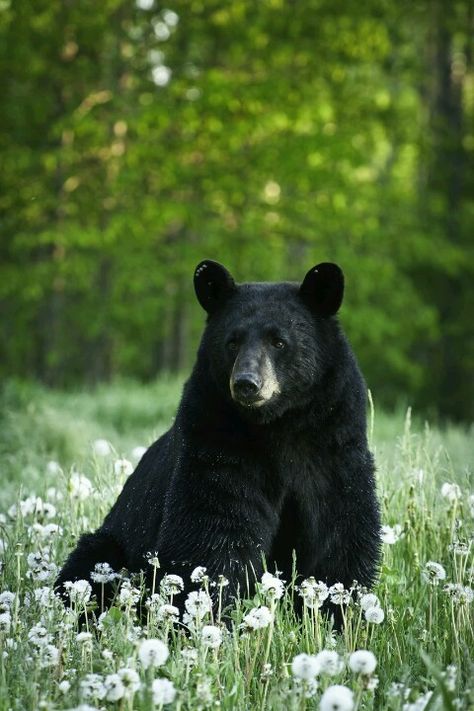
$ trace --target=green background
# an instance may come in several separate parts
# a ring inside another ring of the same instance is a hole
[[[239,281],[299,279],[318,261],[338,261],[347,276],[347,297],[340,314],[377,402],[387,407],[404,401],[432,414],[467,420],[474,416],[473,341],[474,128],[473,3],[468,1],[399,2],[336,0],[232,0],[183,0],[150,6],[117,0],[92,1],[0,0],[0,157],[0,377],[32,378],[60,387],[130,376],[146,380],[163,371],[184,371],[191,366],[204,317],[193,297],[192,275],[195,264],[206,256],[223,262]]]

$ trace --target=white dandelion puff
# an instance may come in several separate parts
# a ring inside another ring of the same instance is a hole
[[[128,476],[133,473],[134,468],[132,464],[129,460],[123,458],[115,461],[114,464],[114,471],[115,475],[124,478]]]
[[[270,597],[274,599],[279,599],[283,596],[285,589],[283,581],[277,577],[268,572],[267,572],[262,575],[261,580],[261,587],[263,592]]]
[[[341,685],[334,685],[327,688],[323,694],[320,701],[320,711],[351,711],[354,707],[353,692],[345,686]]]
[[[218,649],[222,642],[222,634],[221,630],[217,627],[212,625],[204,625],[201,631],[201,638],[203,645],[212,649]]]
[[[294,657],[291,667],[293,677],[305,681],[309,681],[319,674],[320,670],[320,665],[316,657],[317,656],[301,653]]]
[[[138,650],[138,656],[142,666],[146,669],[150,667],[158,667],[163,665],[168,660],[169,652],[167,645],[159,639],[147,639],[142,642]]]
[[[384,621],[385,615],[384,610],[380,607],[376,606],[374,607],[370,607],[365,610],[364,615],[367,622],[374,624],[380,624]]]
[[[371,651],[365,650],[357,650],[350,655],[349,660],[349,667],[353,672],[365,675],[369,675],[373,673],[377,665],[377,660],[375,656]]]
[[[316,655],[316,656],[320,669],[320,673],[330,676],[334,676],[338,674],[342,671],[344,665],[342,660],[337,652],[333,650],[323,650]]]
[[[191,573],[190,578],[193,583],[201,583],[207,578],[206,571],[206,567],[201,566],[197,566]]]
[[[364,611],[372,607],[379,607],[380,603],[379,599],[375,594],[371,593],[365,593],[360,598],[359,603],[361,607]]]
[[[440,581],[444,580],[446,577],[446,571],[442,565],[434,561],[428,561],[425,565],[422,571],[422,579],[434,586],[438,585]]]
[[[185,602],[185,607],[187,612],[192,618],[200,620],[212,610],[212,604],[209,595],[204,591],[191,591],[189,594]]]
[[[451,503],[453,503],[461,498],[461,489],[457,483],[444,482],[441,488],[441,495]]]
[[[96,456],[102,457],[106,457],[112,453],[112,448],[110,443],[106,439],[100,438],[95,440],[92,444],[92,448],[93,452]]]
[[[268,607],[264,606],[260,606],[252,609],[243,619],[246,626],[253,630],[262,629],[268,626],[273,620],[273,614]]]
[[[167,679],[160,678],[154,680],[152,683],[152,691],[153,701],[155,705],[164,705],[172,703],[176,696],[176,690],[173,683]]]

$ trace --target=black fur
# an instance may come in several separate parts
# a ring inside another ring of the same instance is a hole
[[[202,262],[196,270],[195,285],[198,299],[210,314],[192,374],[186,384],[173,427],[148,449],[99,530],[82,537],[61,572],[56,585],[61,588],[64,581],[86,578],[96,562],[109,562],[115,570],[122,568],[152,574],[144,554],[157,551],[161,566],[160,575],[171,571],[187,578],[196,565],[205,565],[211,578],[223,573],[231,582],[226,591],[232,595],[245,586],[246,568],[252,578],[263,573],[262,553],[270,570],[278,568],[289,580],[294,549],[300,575],[347,586],[355,580],[369,588],[376,574],[380,550],[379,509],[375,493],[374,464],[366,440],[366,389],[354,356],[334,314],[342,301],[343,277],[338,266],[323,264],[309,271],[301,287],[291,283],[236,285],[228,272],[214,262]],[[239,401],[232,396],[230,381],[241,377],[265,381],[270,363],[281,391],[257,408],[245,392]]]

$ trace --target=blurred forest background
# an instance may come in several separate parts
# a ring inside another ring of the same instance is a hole
[[[415,2],[372,0],[169,0],[165,6],[154,0],[0,0],[1,109],[0,114],[0,377],[31,378],[60,387],[130,376],[146,380],[163,371],[183,371],[191,365],[204,318],[192,291],[193,267],[206,256],[224,262],[238,280],[299,279],[318,261],[337,261],[346,272],[347,296],[340,315],[377,401],[387,407],[403,399],[424,410],[461,421],[473,418],[474,389],[473,294],[474,266],[474,9],[472,0],[422,0]]]

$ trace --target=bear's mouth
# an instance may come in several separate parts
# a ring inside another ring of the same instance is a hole
[[[237,397],[233,397],[233,400],[239,405],[248,409],[260,407],[266,403],[267,399],[262,397],[250,398]]]

